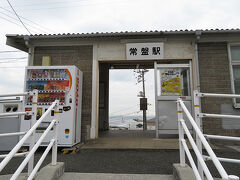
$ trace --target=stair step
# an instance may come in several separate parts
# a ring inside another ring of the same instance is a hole
[[[81,180],[103,180],[147,180],[174,180],[173,176],[171,175],[167,175],[149,174],[120,174],[102,173],[64,173],[64,175],[58,180]]]

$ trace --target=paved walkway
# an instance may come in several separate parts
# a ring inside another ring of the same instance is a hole
[[[161,134],[160,139],[156,139],[155,136],[155,131],[150,130],[146,131],[138,130],[110,130],[108,131],[100,132],[99,137],[98,139],[90,140],[84,144],[81,148],[82,149],[135,149],[139,149],[137,150],[146,149],[153,149],[151,150],[160,149],[178,149],[179,144],[178,143],[178,136],[176,135],[162,135]]]
[[[82,150],[93,149],[139,149],[137,150],[146,149],[153,149],[151,150],[158,149],[177,149],[179,148],[178,139],[163,139],[145,138],[97,138],[99,139],[89,141],[81,147]]]
[[[175,150],[179,149],[179,146],[178,135],[170,134],[172,135],[160,135],[159,139],[155,139],[155,131],[150,130],[146,131],[138,130],[112,130],[108,131],[101,132],[100,131],[99,138],[92,140],[87,141],[85,144],[81,146],[81,150],[94,150],[92,149],[99,150],[97,149],[104,150],[102,149],[109,150],[113,149],[122,150],[126,149],[131,150],[163,150],[161,149]],[[189,149],[193,149],[192,148],[187,139],[186,139]],[[211,145],[213,149],[217,149],[217,147],[212,145]]]
[[[95,180],[93,179],[100,180],[174,180],[173,176],[171,175],[161,175],[143,174],[112,174],[94,173],[65,173],[59,180]]]
[[[99,133],[99,137],[102,138],[154,138],[156,137],[156,133],[155,130],[149,130],[145,131],[141,130],[110,130],[106,131],[100,131]],[[159,136],[161,137],[159,138],[164,139],[168,138],[169,139],[174,138],[178,138],[178,135],[176,134],[171,134],[169,135],[163,134]]]

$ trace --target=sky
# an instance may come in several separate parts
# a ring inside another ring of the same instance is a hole
[[[109,77],[110,82],[109,83],[109,111],[111,116],[140,116],[142,115],[142,111],[140,111],[140,105],[139,107],[140,101],[139,97],[137,96],[141,90],[143,92],[142,83],[137,83],[136,76],[136,74],[134,74],[133,70],[119,70],[115,69],[117,70],[110,70]],[[155,115],[155,106],[154,77],[154,70],[152,69],[148,71],[150,72],[145,73],[145,90],[146,98],[148,98],[148,105],[147,116],[151,117]]]
[[[11,4],[29,31],[33,34],[72,33],[101,32],[138,31],[160,30],[213,29],[239,28],[240,22],[239,0],[203,0],[199,1],[195,0],[137,0],[43,0],[39,1],[25,0],[8,0]],[[29,34],[28,32],[19,21],[8,4],[7,0],[0,0],[0,94],[3,94],[23,91],[24,73],[24,68],[27,64],[27,54],[22,52],[11,52],[17,50],[6,45],[6,34]],[[132,71],[123,71],[119,72],[115,71],[110,74],[111,95],[110,93],[111,101],[122,102],[118,104],[114,103],[111,107],[110,112],[115,112],[121,110],[122,106],[129,107],[139,104],[136,95],[140,89],[140,85],[136,86],[134,77]],[[149,93],[150,103],[154,103],[153,94],[153,75],[150,71],[147,76],[149,84]],[[120,87],[127,87],[132,90],[131,92],[119,91]],[[118,94],[124,94],[125,101],[123,102],[122,97]],[[126,78],[121,78],[124,76],[118,73],[123,73]],[[132,108],[132,112],[139,110]],[[154,111],[154,106],[150,111]],[[149,111],[149,114],[153,113]]]

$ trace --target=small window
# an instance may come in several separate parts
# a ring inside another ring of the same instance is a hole
[[[236,94],[240,94],[240,45],[230,45],[230,61],[232,72],[232,81],[233,93]],[[240,108],[240,98],[234,98],[234,107],[236,108]]]
[[[240,62],[240,45],[238,46],[231,46],[231,50],[230,48],[231,54],[231,59],[233,62],[236,61]]]

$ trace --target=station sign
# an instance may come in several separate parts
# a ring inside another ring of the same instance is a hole
[[[164,51],[163,46],[164,48],[163,43],[127,43],[126,46],[126,59],[129,60],[138,60],[155,59],[163,59],[163,53]]]

